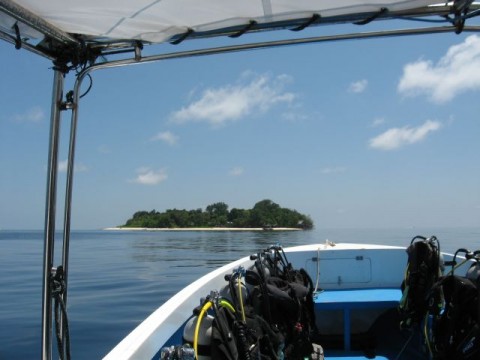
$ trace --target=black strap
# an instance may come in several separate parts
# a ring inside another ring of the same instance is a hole
[[[59,266],[56,270],[55,274],[51,279],[51,292],[55,302],[54,310],[55,318],[55,326],[56,332],[58,353],[61,360],[71,360],[70,349],[70,341],[68,319],[65,302],[63,300],[63,295],[65,291],[65,281],[63,267]],[[61,336],[61,328],[63,331],[64,337]]]
[[[19,25],[18,27],[18,22],[15,22],[14,26],[13,24],[13,28],[15,31],[16,36],[15,43],[15,47],[18,51],[22,46],[22,42],[20,34]]]
[[[303,30],[321,19],[321,17],[319,14],[315,13],[313,16],[304,23],[297,27],[289,30],[297,32]]]
[[[250,21],[246,26],[236,33],[228,36],[231,38],[236,38],[241,36],[250,30],[256,25],[257,25],[257,22],[253,20],[250,20]]]
[[[190,28],[188,28],[187,32],[186,32],[177,39],[170,42],[170,44],[175,45],[177,45],[184,41],[187,38],[194,32],[194,30]]]
[[[388,12],[388,9],[386,8],[381,8],[380,11],[365,19],[357,22],[354,22],[355,25],[365,25],[369,23],[377,18],[382,15]]]

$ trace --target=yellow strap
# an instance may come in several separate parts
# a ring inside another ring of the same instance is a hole
[[[241,282],[240,275],[237,280],[238,284],[238,292],[240,304],[240,308],[242,316],[242,320],[245,324],[246,320],[244,308],[242,294],[241,286]]]

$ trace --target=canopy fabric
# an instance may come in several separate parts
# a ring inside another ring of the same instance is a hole
[[[480,14],[480,5],[470,0],[455,0],[448,2],[437,0],[153,0],[41,0],[0,0],[0,38],[15,45],[17,49],[24,48],[54,61],[57,69],[62,68],[64,72],[81,65],[94,64],[99,58],[108,60],[110,55],[134,53],[136,62],[140,59],[142,46],[169,42],[176,44],[186,39],[226,36],[236,37],[248,32],[283,29],[300,30],[310,26],[351,23],[363,25],[375,20],[390,19],[410,19],[443,22],[445,26],[425,30],[417,27],[420,32],[463,31],[465,21]],[[358,38],[362,35],[359,30],[347,35]],[[470,27],[468,31],[480,31],[480,27]],[[389,32],[399,34],[402,30]]]
[[[262,24],[308,18],[317,13],[323,18],[362,13],[375,13],[387,8],[389,12],[421,8],[439,3],[438,0],[273,0],[119,0],[84,0],[80,1],[64,0],[2,0],[0,4],[19,5],[65,33],[85,35],[89,38],[98,40],[119,39],[139,40],[154,43],[160,43],[168,40],[173,36],[191,31],[196,32],[210,31],[244,25],[248,25],[251,21]],[[2,14],[0,9],[0,28],[15,36],[14,26],[17,20],[8,15]],[[22,37],[41,38],[40,33],[20,23],[18,25]]]

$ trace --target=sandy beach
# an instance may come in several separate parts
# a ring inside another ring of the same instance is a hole
[[[110,227],[102,229],[109,231],[298,231],[304,229],[296,228],[292,228],[278,227],[265,229],[263,228],[242,228],[220,227],[196,228],[152,228],[130,227]]]

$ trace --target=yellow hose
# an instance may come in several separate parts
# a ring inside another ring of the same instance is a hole
[[[232,304],[226,300],[225,299],[221,299],[219,302],[220,306],[227,308],[234,313],[235,313],[235,310]]]
[[[454,271],[455,270],[469,261],[471,260],[468,259],[466,259],[461,262],[453,266],[453,268],[448,272],[446,276],[447,276],[451,275]]]
[[[195,354],[195,358],[198,360],[198,338],[200,327],[201,322],[203,317],[205,313],[213,304],[211,301],[207,301],[203,306],[197,319],[197,322],[195,328],[193,343],[194,350]]]
[[[428,334],[428,327],[427,329],[428,324],[428,320],[429,314],[427,313],[424,320],[424,335],[425,339],[428,349],[431,358],[431,356],[433,356],[432,348],[431,347],[430,340]]]
[[[240,275],[237,280],[238,284],[238,292],[240,304],[240,308],[242,316],[242,320],[245,324],[246,320],[244,308],[242,294],[241,286],[241,282]]]

